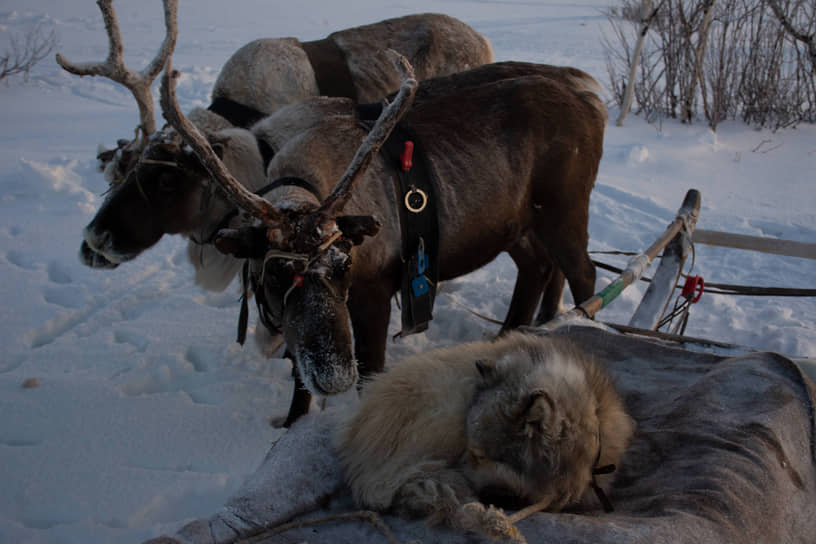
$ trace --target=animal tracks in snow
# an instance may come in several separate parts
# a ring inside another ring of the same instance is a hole
[[[6,252],[5,257],[8,262],[18,267],[27,271],[38,270],[38,264],[36,259],[33,254],[14,249],[13,249]]]
[[[128,344],[134,347],[135,350],[140,353],[146,351],[149,344],[149,339],[145,336],[139,333],[133,331],[123,330],[122,329],[114,331],[114,342],[121,344]]]
[[[156,300],[166,295],[149,285],[134,291],[133,285],[123,284],[110,288],[101,294],[88,297],[84,294],[85,290],[72,283],[66,270],[58,263],[51,262],[48,267],[49,278],[58,285],[44,289],[43,297],[48,302],[62,307],[67,310],[48,320],[43,326],[29,331],[26,335],[26,340],[33,349],[50,344],[68,332],[75,330],[78,336],[85,337],[89,336],[101,328],[108,328],[113,323],[133,320],[141,316],[144,311],[155,306]],[[158,267],[154,267],[135,280],[142,283],[159,272]],[[132,343],[139,351],[147,340],[143,338]]]
[[[69,284],[72,280],[67,266],[58,261],[50,261],[47,268],[49,282],[50,281],[59,284]]]

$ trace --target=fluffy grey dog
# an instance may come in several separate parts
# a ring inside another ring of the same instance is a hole
[[[608,486],[614,474],[599,474],[599,468],[617,465],[635,429],[607,372],[568,339],[511,333],[493,342],[478,342],[434,351],[409,358],[367,384],[359,407],[339,431],[337,446],[347,480],[359,506],[442,523],[498,538],[524,541],[507,516],[490,504],[514,509],[536,503],[542,509],[556,511],[578,503],[597,508],[598,498],[592,488]]]

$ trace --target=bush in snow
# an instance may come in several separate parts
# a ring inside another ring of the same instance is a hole
[[[624,104],[629,74],[634,64],[636,74],[631,90],[636,113],[641,113],[650,121],[668,117],[690,122],[702,113],[713,130],[723,119],[740,119],[749,124],[775,129],[803,122],[816,122],[816,5],[810,0],[663,0],[652,5],[651,0],[622,0],[622,6],[606,10],[613,31],[604,44],[613,97],[619,106]],[[639,52],[636,43],[642,35],[643,41]]]

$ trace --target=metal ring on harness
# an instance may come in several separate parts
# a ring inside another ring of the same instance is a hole
[[[425,192],[412,186],[411,189],[405,196],[404,203],[406,208],[413,213],[419,213],[424,210],[428,202],[427,196]]]

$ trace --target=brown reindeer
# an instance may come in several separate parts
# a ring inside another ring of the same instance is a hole
[[[530,321],[543,291],[539,320],[545,320],[556,311],[566,273],[578,301],[591,295],[595,272],[586,254],[588,201],[600,158],[606,111],[594,92],[598,83],[579,70],[518,63],[503,63],[424,82],[405,124],[427,148],[425,155],[436,178],[439,214],[439,280],[456,277],[491,261],[500,251],[509,251],[520,272],[503,331]],[[299,372],[288,423],[308,408],[309,392],[300,386],[300,378],[315,391],[326,395],[350,387],[356,376],[349,321],[354,325],[354,352],[364,373],[382,370],[391,294],[397,291],[402,274],[397,196],[394,189],[395,165],[379,153],[367,153],[371,168],[357,175],[360,187],[340,190],[338,203],[327,206],[324,202],[366,134],[351,100],[319,98],[284,108],[248,131],[236,129],[209,140],[227,165],[217,177],[228,180],[239,165],[254,171],[253,163],[262,164],[261,147],[274,154],[266,175],[276,185],[263,196],[274,204],[249,196],[255,215],[267,217],[272,227],[244,227],[248,242],[228,235],[220,238],[222,247],[252,258],[252,282],[262,296],[266,325],[282,331]],[[150,246],[166,231],[198,234],[201,242],[214,241],[219,226],[250,224],[232,214],[229,200],[245,190],[212,188],[210,174],[219,162],[206,142],[190,154],[172,128],[155,133],[135,168],[100,209],[120,221],[96,232],[105,248],[131,247],[133,252],[109,253],[124,261]],[[163,112],[176,120],[174,101],[164,98]],[[375,214],[382,232],[363,244],[363,236],[376,231]],[[175,21],[168,19],[168,35],[176,35]],[[342,208],[358,218],[339,216]],[[280,184],[282,179],[302,181],[296,184]],[[340,229],[345,239],[333,239]],[[151,227],[165,224],[151,235]]]
[[[449,74],[493,61],[491,45],[483,36],[461,21],[443,14],[418,14],[335,32],[320,41],[302,42],[294,38],[269,38],[252,41],[241,48],[224,64],[213,90],[211,104],[207,109],[195,108],[188,114],[197,127],[217,142],[232,139],[235,147],[223,151],[242,154],[225,160],[234,176],[249,187],[264,179],[262,164],[254,149],[236,148],[239,139],[227,129],[247,128],[260,119],[286,105],[300,102],[312,96],[345,96],[360,102],[373,102],[398,89],[399,79],[383,51],[392,47],[408,57],[420,79]],[[168,31],[159,52],[143,71],[135,72],[124,65],[122,40],[112,0],[99,0],[99,5],[110,41],[110,54],[104,63],[72,63],[59,54],[56,61],[66,70],[77,75],[100,75],[122,84],[130,90],[138,102],[141,122],[134,140],[119,140],[117,149],[101,151],[98,157],[109,183],[116,187],[137,170],[140,181],[140,195],[160,191],[162,199],[171,185],[202,184],[206,173],[185,163],[183,158],[170,156],[168,146],[152,146],[150,138],[156,131],[150,86],[164,66],[175,45],[177,0],[165,1],[164,13]],[[163,233],[190,233],[194,231],[172,214],[116,244],[108,235],[105,219],[97,217],[86,228],[80,251],[81,262],[96,268],[114,268],[157,242]],[[206,269],[200,249],[193,241],[189,256],[197,258],[197,282],[206,288],[218,290],[225,288],[237,270],[233,263],[208,251],[206,257],[213,265]],[[215,227],[209,224],[219,217],[196,215],[197,227]],[[289,137],[292,131],[309,123],[297,121],[276,137]],[[187,206],[190,211],[196,202],[191,198]],[[216,205],[210,212],[221,212]]]
[[[425,157],[435,178],[439,219],[439,281],[471,272],[507,250],[520,269],[504,330],[530,322],[540,299],[539,321],[554,316],[566,276],[576,301],[588,298],[593,292],[595,271],[586,252],[589,197],[601,156],[606,110],[592,89],[593,80],[577,70],[558,78],[538,74],[513,77],[525,67],[514,63],[501,68],[507,78],[483,77],[491,67],[426,82],[430,87],[404,116],[402,123],[424,147]],[[266,324],[281,331],[295,359],[299,377],[309,390],[325,395],[342,391],[355,383],[357,360],[364,374],[383,369],[391,296],[398,290],[403,273],[399,213],[405,195],[397,194],[394,184],[398,166],[377,151],[390,129],[381,117],[370,134],[356,114],[332,116],[299,134],[277,150],[266,171],[274,186],[260,199],[231,178],[207,143],[179,111],[173,93],[172,78],[164,76],[162,104],[163,113],[235,202],[250,213],[245,228],[223,230],[215,241],[221,249],[250,260],[250,273]],[[288,422],[308,406],[308,394],[298,388]]]

